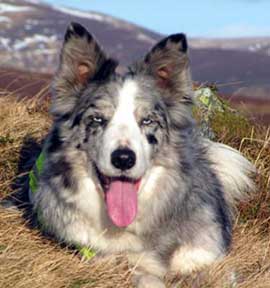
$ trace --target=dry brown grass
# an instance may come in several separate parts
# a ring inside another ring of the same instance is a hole
[[[188,277],[169,275],[167,279],[168,287],[179,287],[183,288],[192,287],[220,287],[263,288],[270,287],[270,155],[270,130],[265,127],[252,127],[245,124],[239,129],[230,125],[236,125],[222,119],[216,119],[215,131],[219,134],[219,139],[241,150],[257,167],[260,173],[257,177],[258,191],[249,202],[241,204],[234,231],[234,239],[231,252],[223,261],[199,274],[194,274]],[[124,256],[113,256],[106,258],[93,260],[88,263],[82,261],[78,255],[70,249],[62,247],[53,241],[44,237],[36,230],[29,228],[21,212],[4,209],[0,209],[0,287],[6,288],[13,287],[42,288],[46,287],[55,288],[65,287],[72,288],[101,287],[131,287],[130,277],[133,271],[128,269],[127,262]],[[50,121],[45,110],[40,109],[34,102],[18,102],[10,97],[0,98],[0,196],[4,197],[12,192],[11,185],[18,176],[18,163],[20,159],[20,152],[26,138],[32,138],[39,142],[44,136],[50,125]]]

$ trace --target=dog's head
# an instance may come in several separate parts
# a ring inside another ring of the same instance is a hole
[[[126,226],[131,223],[136,214],[137,204],[136,196],[140,181],[162,152],[166,156],[166,148],[171,139],[170,133],[187,125],[190,120],[190,109],[187,108],[192,101],[192,92],[187,52],[187,44],[186,37],[182,34],[172,35],[159,42],[143,59],[129,68],[129,72],[121,76],[116,73],[117,62],[106,55],[92,35],[81,25],[73,23],[67,29],[61,55],[60,66],[54,82],[54,95],[52,111],[58,126],[61,130],[62,141],[69,143],[87,155],[90,165],[94,167],[104,189],[109,213],[114,223],[119,226]],[[122,208],[123,200],[128,208]]]

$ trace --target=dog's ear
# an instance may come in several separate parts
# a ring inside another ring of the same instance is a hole
[[[65,34],[63,46],[61,51],[59,67],[53,84],[53,88],[54,98],[51,112],[55,116],[60,116],[69,113],[74,107],[82,89],[86,87],[86,85],[92,81],[103,78],[104,79],[115,70],[117,63],[113,60],[107,57],[100,46],[91,34],[81,25],[77,23],[71,23],[68,27]]]
[[[164,96],[168,102],[174,101],[181,102],[192,102],[192,86],[189,65],[187,40],[185,34],[175,34],[170,36],[169,36],[162,40],[152,48],[150,52],[145,57],[143,63],[144,71],[149,75],[153,76],[159,88],[164,89]]]

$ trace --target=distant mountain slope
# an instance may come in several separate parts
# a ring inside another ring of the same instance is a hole
[[[23,68],[28,68],[31,70],[45,72],[54,72],[56,64],[56,55],[59,50],[66,26],[72,21],[77,21],[88,27],[90,31],[94,34],[110,54],[115,57],[121,59],[123,64],[127,64],[136,58],[148,49],[160,37],[159,35],[147,30],[109,16],[98,13],[90,12],[84,12],[61,7],[57,7],[41,4],[37,1],[9,0],[5,0],[0,2],[0,49],[1,63],[8,66],[13,66]]]
[[[0,66],[12,67],[18,69],[47,73],[51,73],[55,71],[64,31],[69,22],[76,21],[86,26],[99,40],[109,54],[120,60],[121,64],[126,65],[142,56],[157,41],[164,36],[143,28],[101,13],[80,11],[73,9],[56,6],[46,5],[36,0],[1,0],[0,5]],[[270,99],[270,58],[269,54],[270,38],[227,39],[190,39],[190,46],[191,62],[194,79],[198,81],[216,82],[222,84],[222,92],[238,96],[265,99]]]
[[[203,48],[205,49],[210,48],[228,50],[251,51],[249,52],[259,53],[263,55],[267,55],[270,56],[270,36],[268,37],[258,37],[236,38],[213,38],[209,39],[201,38],[197,38],[190,39],[190,44],[191,44],[193,48],[198,48],[196,49]]]
[[[232,94],[245,97],[251,97],[268,98],[270,101],[270,57],[264,55],[246,51],[215,49],[191,49],[191,59],[193,70],[193,78],[203,82],[213,82],[220,83],[222,92],[228,94]],[[252,87],[254,92],[256,87],[264,87],[264,93],[257,94],[249,93],[249,89],[242,90],[243,87]]]

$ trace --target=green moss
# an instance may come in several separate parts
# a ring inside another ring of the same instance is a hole
[[[227,144],[231,142],[235,143],[235,141],[241,141],[241,139],[250,135],[252,127],[248,119],[243,115],[239,112],[231,108],[229,103],[222,98],[220,96],[216,87],[212,85],[206,85],[199,88],[194,91],[195,97],[195,104],[193,108],[193,114],[195,118],[200,124],[202,134],[207,137],[214,140],[221,141]]]
[[[0,244],[0,254],[1,254],[6,250],[7,246],[8,245]]]
[[[220,112],[216,112],[211,118],[209,122],[210,125],[214,132],[217,136],[217,138],[221,138],[227,143],[231,141],[236,138],[240,140],[245,137],[249,136],[250,135],[252,126],[251,125],[248,119],[242,115],[238,113],[234,113],[229,111],[226,111],[222,113]]]
[[[8,135],[2,136],[4,135],[0,135],[0,143],[1,145],[10,144],[14,142],[14,139]]]

